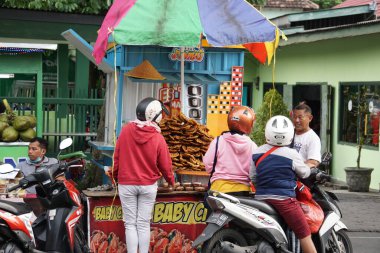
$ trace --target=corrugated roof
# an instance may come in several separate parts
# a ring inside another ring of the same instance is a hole
[[[347,0],[339,4],[332,8],[338,8],[349,7],[354,6],[367,5],[375,3],[376,5],[376,11],[375,13],[378,18],[380,15],[380,0]]]
[[[296,32],[295,31],[299,32],[301,26],[305,30],[312,30],[322,28],[339,26],[349,24],[353,24],[374,19],[373,11],[370,7],[370,5],[363,5],[359,6],[355,6],[333,9],[325,9],[319,10],[288,14],[283,16],[272,19],[272,22],[276,24],[279,28],[283,30],[291,27],[292,33]]]
[[[332,27],[327,27],[310,30],[305,31],[300,28],[297,32],[296,30],[287,32],[289,30],[283,30],[288,38],[288,41],[280,41],[280,46],[290,45],[292,44],[313,42],[323,40],[334,39],[339,38],[359,36],[370,34],[379,33],[380,29],[380,19],[376,20],[373,20],[350,24]]]
[[[217,79],[211,75],[207,74],[196,74],[184,73],[184,82],[189,84],[193,83],[204,84],[219,84],[220,80]],[[156,80],[140,78],[128,77],[129,78],[134,82],[138,82],[159,83],[180,83],[181,81],[180,73],[171,73],[159,72],[166,78],[163,80]]]
[[[267,0],[265,6],[265,7],[270,8],[300,8],[304,10],[314,10],[319,9],[319,5],[314,3],[314,2],[307,0]]]
[[[378,20],[372,20],[360,22],[352,24],[348,24],[330,27],[324,27],[315,29],[305,30],[301,28],[303,27],[295,27],[287,29],[282,29],[286,36],[290,37],[290,35],[297,34],[313,33],[316,32],[334,30],[339,30],[352,27],[356,27],[380,23],[380,19],[376,19]],[[288,30],[289,32],[289,33],[287,32]],[[293,29],[294,31],[291,30]]]

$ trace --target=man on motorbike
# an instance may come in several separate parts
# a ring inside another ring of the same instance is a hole
[[[274,116],[267,122],[265,130],[266,143],[255,150],[252,157],[254,162],[252,165],[251,174],[253,182],[256,188],[256,193],[255,198],[259,200],[264,200],[273,206],[284,219],[287,224],[294,232],[300,240],[301,246],[304,253],[315,253],[317,252],[311,237],[311,233],[303,212],[296,198],[295,190],[296,186],[296,176],[303,178],[309,177],[310,173],[310,169],[304,162],[300,154],[295,150],[289,147],[293,140],[294,132],[294,127],[291,121],[287,118],[283,116]]]
[[[34,137],[36,138],[31,139],[28,148],[28,158],[26,161],[19,163],[16,167],[22,172],[25,177],[33,172],[40,167],[58,163],[56,158],[49,158],[45,156],[48,147],[48,143],[45,139],[38,137]],[[32,208],[36,216],[42,213],[44,210],[40,202],[36,197],[36,190],[35,186],[26,189],[26,194],[24,198],[24,202],[29,204]]]

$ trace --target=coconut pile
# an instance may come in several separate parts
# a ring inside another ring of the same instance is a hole
[[[34,128],[36,127],[36,120],[35,116],[31,115],[26,115],[18,116],[13,112],[6,99],[4,99],[3,102],[6,108],[6,112],[1,114],[0,115],[0,141],[7,142],[13,142],[21,140],[27,142],[31,140],[32,138],[36,137],[36,132]]]

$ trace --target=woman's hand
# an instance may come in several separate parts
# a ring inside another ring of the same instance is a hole
[[[113,172],[113,168],[112,167],[108,167],[110,168],[106,171],[105,172],[106,176],[108,176],[110,178],[113,185],[116,185],[117,180],[116,176]]]

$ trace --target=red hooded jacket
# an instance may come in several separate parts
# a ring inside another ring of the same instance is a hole
[[[134,123],[129,123],[123,127],[116,144],[114,155],[114,169],[113,174],[120,184],[125,185],[149,185],[154,184],[157,180],[161,178],[161,174],[169,184],[174,185],[174,176],[172,170],[172,163],[171,158],[166,141],[160,133],[153,127],[147,126],[139,127]]]

